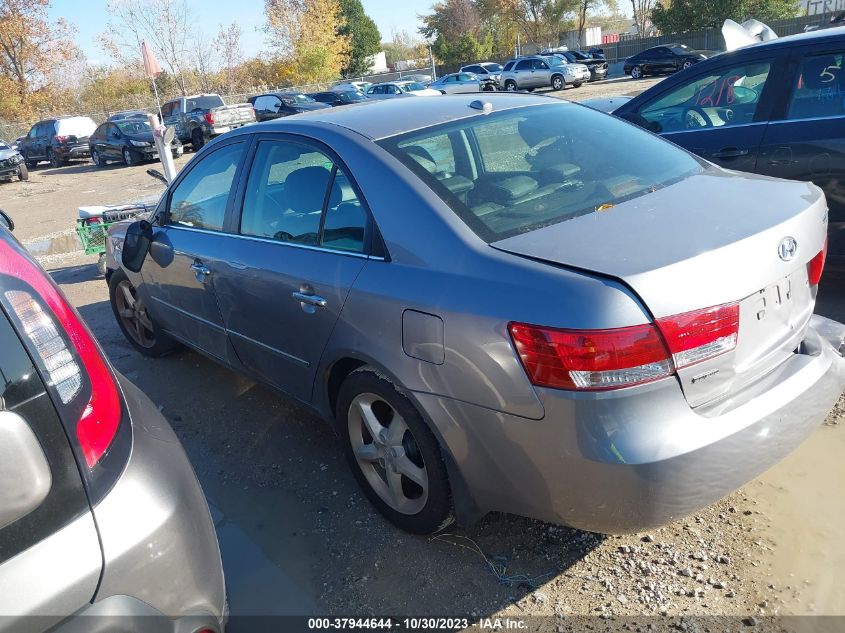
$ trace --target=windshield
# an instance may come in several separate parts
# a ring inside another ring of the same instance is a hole
[[[673,46],[669,47],[671,51],[672,51],[679,54],[685,54],[689,52],[691,50],[685,45],[675,45],[677,46]]]
[[[555,56],[549,56],[543,58],[548,62],[550,66],[560,66],[564,65],[564,61],[560,58]]]
[[[147,121],[139,119],[127,119],[116,121],[115,124],[124,134],[139,134],[148,132],[152,132],[152,128]]]
[[[420,83],[414,82],[410,82],[412,83],[403,84],[398,87],[405,92],[409,92],[425,90],[425,86]]]
[[[690,154],[643,130],[613,117],[573,104],[561,103],[516,108],[424,129],[380,141],[380,145],[397,157],[447,203],[456,214],[485,241],[491,242],[584,215],[603,211],[623,201],[649,193],[703,169],[702,164]]]
[[[484,63],[479,65],[491,73],[499,73],[504,69],[501,65],[497,63]]]
[[[208,110],[225,105],[222,98],[218,95],[204,95],[200,96],[192,97],[186,99],[186,111],[189,112],[196,110]]]

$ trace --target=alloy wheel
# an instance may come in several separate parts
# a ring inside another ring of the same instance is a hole
[[[348,429],[352,449],[358,465],[372,490],[390,507],[400,513],[410,515],[420,512],[427,503],[429,491],[429,479],[427,470],[417,443],[405,420],[392,406],[379,396],[372,393],[361,393],[351,401],[347,415]]]
[[[640,67],[638,66],[634,66],[631,71],[631,77],[635,79],[640,79],[642,76],[642,71]]]
[[[135,289],[129,281],[125,279],[119,283],[115,297],[117,312],[126,333],[140,346],[146,348],[152,348],[156,343],[153,325],[142,300],[138,297]]]

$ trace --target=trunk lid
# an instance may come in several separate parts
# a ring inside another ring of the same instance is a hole
[[[823,194],[815,185],[711,169],[655,192],[619,204],[609,210],[585,215],[493,243],[492,247],[511,253],[613,277],[626,283],[638,295],[655,319],[739,301],[740,310],[738,340],[735,350],[677,371],[688,402],[692,407],[714,401],[768,373],[793,352],[802,339],[814,307],[815,291],[808,285],[807,264],[825,245],[828,209]],[[794,238],[798,248],[791,260],[781,259],[778,248],[784,238]]]

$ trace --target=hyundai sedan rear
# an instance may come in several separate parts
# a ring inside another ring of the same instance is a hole
[[[727,494],[779,460],[811,433],[838,399],[845,383],[845,364],[840,353],[845,327],[812,314],[825,256],[827,212],[824,196],[815,185],[727,172],[627,123],[581,106],[542,97],[500,94],[480,100],[462,96],[350,106],[240,130],[202,151],[170,187],[148,225],[133,226],[125,243],[119,230],[109,241],[131,265],[109,273],[115,312],[125,334],[142,354],[161,355],[179,341],[307,403],[335,425],[354,475],[373,504],[397,525],[415,532],[435,532],[456,517],[467,522],[493,510],[517,513],[599,532],[624,533],[670,522]],[[143,303],[141,326],[127,318]],[[196,183],[213,181],[215,199]],[[133,311],[120,301],[132,296]]]

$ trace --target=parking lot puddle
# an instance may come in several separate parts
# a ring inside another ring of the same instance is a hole
[[[780,614],[845,615],[845,496],[843,489],[845,478],[845,419],[840,419],[838,424],[821,426],[812,437],[787,458],[756,480],[749,490],[758,503],[758,508],[770,520],[764,529],[765,541],[772,549],[765,552],[764,562],[771,564],[761,571],[769,577],[763,579],[781,591],[784,603]]]

